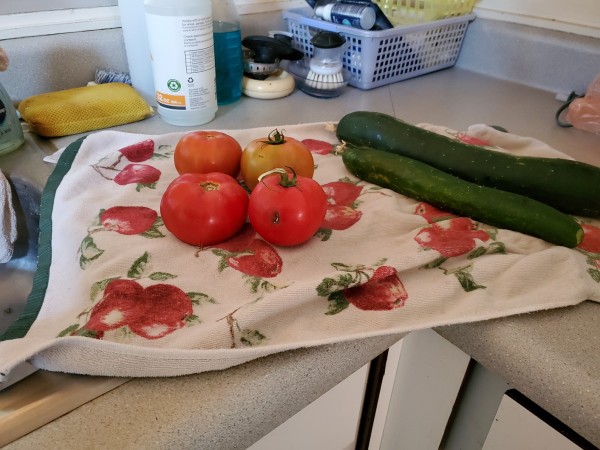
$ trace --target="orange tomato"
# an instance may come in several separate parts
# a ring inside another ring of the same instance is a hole
[[[178,142],[174,152],[174,161],[176,169],[179,174],[190,173],[199,173],[203,174],[207,173],[216,172],[224,173],[236,178],[239,173],[242,149],[239,143],[232,137],[225,133],[214,131],[193,131],[185,134]]]
[[[303,143],[296,139],[284,136],[283,133],[275,129],[268,136],[251,141],[245,148],[242,154],[240,171],[243,179],[248,188],[252,190],[258,183],[259,176],[268,171],[277,168],[284,168],[289,167],[299,176],[312,178],[314,171],[314,160],[310,151]]]

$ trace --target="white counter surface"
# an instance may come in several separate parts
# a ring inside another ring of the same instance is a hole
[[[283,353],[220,372],[165,379],[134,379],[14,442],[6,449],[59,448],[211,448],[244,449],[398,340],[398,335],[318,348]],[[600,166],[600,137],[575,129],[562,129],[555,124],[554,115],[560,105],[551,93],[454,68],[368,91],[350,88],[338,99],[316,99],[298,91],[281,100],[258,100],[246,98],[220,109],[214,121],[200,128],[222,130],[338,120],[352,110],[371,110],[392,114],[411,123],[430,122],[461,130],[474,123],[500,125],[514,133],[538,138],[579,160]],[[600,443],[600,304],[585,302],[577,306],[484,322],[440,328],[436,331],[596,445]],[[157,117],[115,129],[150,134],[187,130],[168,126]],[[54,140],[58,147],[73,142],[74,136]]]

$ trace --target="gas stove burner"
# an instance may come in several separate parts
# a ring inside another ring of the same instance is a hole
[[[292,41],[290,37],[282,34],[276,34],[273,38],[264,36],[249,36],[243,39],[242,45],[249,50],[244,52],[244,69],[245,75],[251,78],[259,80],[264,80],[270,75],[275,73],[279,70],[281,60],[300,60],[303,56],[302,52],[293,48],[291,44]]]

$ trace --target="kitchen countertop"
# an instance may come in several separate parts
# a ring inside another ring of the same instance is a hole
[[[401,336],[388,336],[277,354],[223,371],[174,378],[134,379],[93,400],[9,445],[7,449],[99,447],[112,448],[246,448],[398,340]],[[411,123],[430,122],[461,130],[474,123],[500,125],[514,133],[538,138],[581,161],[600,165],[600,137],[575,129],[559,128],[553,116],[560,105],[552,93],[478,74],[456,67],[369,91],[350,88],[338,99],[316,99],[298,91],[281,100],[257,100],[244,97],[238,102],[220,109],[214,121],[199,128],[223,130],[338,120],[349,111],[364,109],[392,114]],[[591,442],[600,447],[600,335],[600,305],[588,301],[576,306],[482,322],[437,328],[437,332],[487,367]],[[152,134],[187,130],[170,126],[155,117],[145,121],[114,128],[118,130]],[[58,147],[70,144],[76,137],[65,137],[53,141]]]

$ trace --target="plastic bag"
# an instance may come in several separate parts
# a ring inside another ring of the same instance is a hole
[[[569,104],[566,119],[573,127],[596,134],[600,134],[600,74],[589,86],[584,96],[574,100]]]

